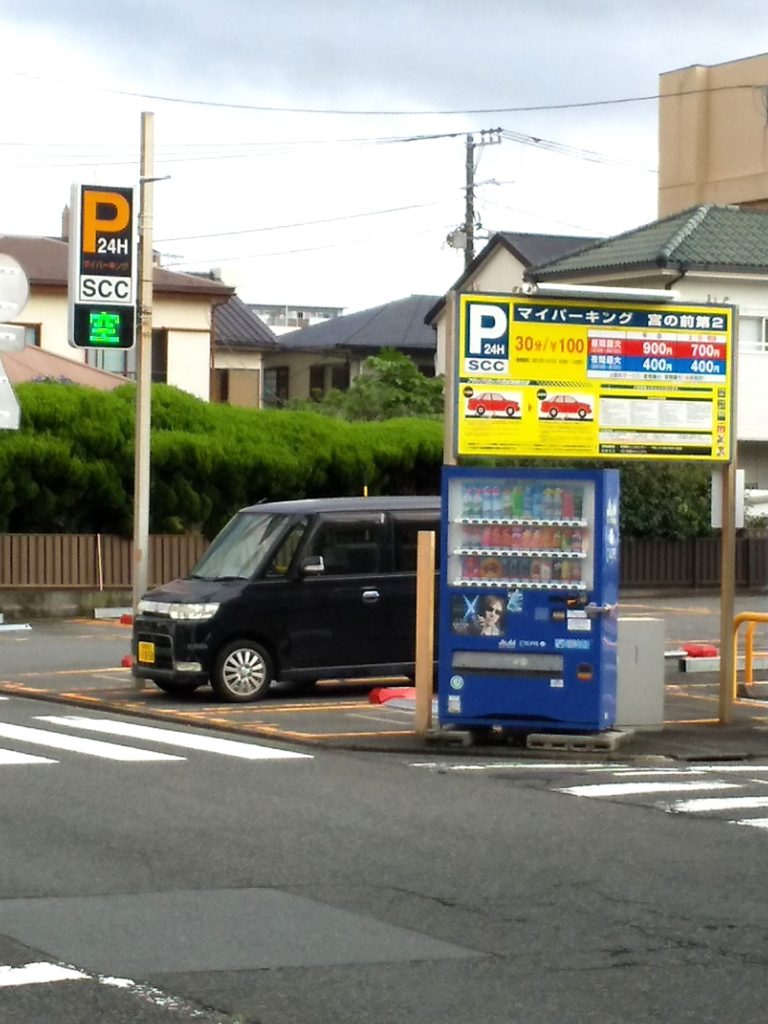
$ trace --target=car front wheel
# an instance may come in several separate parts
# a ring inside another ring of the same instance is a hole
[[[225,701],[238,703],[261,700],[266,696],[273,679],[273,667],[271,657],[264,648],[251,640],[239,640],[229,644],[220,652],[215,661],[211,675],[211,684],[215,693]]]

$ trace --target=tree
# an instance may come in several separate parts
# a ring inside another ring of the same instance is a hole
[[[318,402],[313,402],[310,407],[315,410],[349,420],[382,420],[406,417],[442,418],[444,405],[442,379],[425,377],[409,357],[393,349],[383,349],[379,354],[365,359],[360,373],[352,382],[346,391],[333,390]],[[305,409],[308,403],[301,403]]]

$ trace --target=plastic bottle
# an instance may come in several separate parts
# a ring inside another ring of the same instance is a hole
[[[579,519],[583,518],[584,502],[584,489],[581,487],[575,489],[574,498],[573,517]]]
[[[562,506],[561,510],[563,519],[572,519],[574,516],[574,493],[572,488],[568,487],[562,489]]]

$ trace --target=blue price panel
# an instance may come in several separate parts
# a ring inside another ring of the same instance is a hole
[[[678,359],[678,372],[687,377],[694,377],[709,381],[716,380],[726,381],[726,360],[706,358]]]

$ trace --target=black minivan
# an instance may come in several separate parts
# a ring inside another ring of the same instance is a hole
[[[417,532],[439,530],[440,497],[317,498],[259,504],[240,510],[221,531],[188,576],[148,592],[139,603],[133,626],[133,676],[150,680],[167,693],[185,694],[209,682],[220,699],[235,702],[262,700],[274,679],[310,686],[320,679],[414,675]]]

